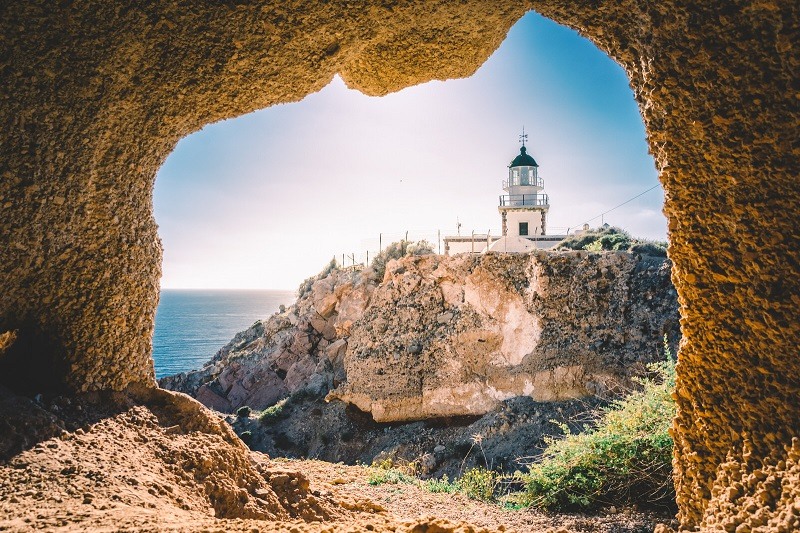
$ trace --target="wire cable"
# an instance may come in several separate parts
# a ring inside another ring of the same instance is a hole
[[[575,227],[580,227],[587,224],[591,221],[601,217],[625,205],[649,192],[661,186],[662,184],[658,183],[650,188],[635,196],[612,208],[596,216],[589,219],[582,223],[578,226],[570,226],[570,228]]]

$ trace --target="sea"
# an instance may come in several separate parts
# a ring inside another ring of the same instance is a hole
[[[211,359],[216,352],[230,341],[235,334],[248,328],[258,320],[267,318],[277,311],[281,304],[288,306],[295,301],[295,292],[282,290],[203,290],[163,289],[160,294],[160,300],[157,310],[153,343],[153,356],[157,378],[199,368]]]

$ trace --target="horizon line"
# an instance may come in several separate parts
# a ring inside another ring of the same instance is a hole
[[[292,292],[296,292],[298,288],[275,288],[253,287],[177,287],[161,286],[158,290],[191,290],[228,291],[271,291]]]

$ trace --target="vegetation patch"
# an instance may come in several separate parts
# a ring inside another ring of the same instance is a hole
[[[667,257],[667,242],[657,241],[631,237],[629,233],[619,228],[611,226],[605,226],[588,230],[579,234],[571,235],[558,244],[557,249],[563,249],[597,251],[626,251],[640,254],[661,257]]]
[[[391,484],[418,484],[419,480],[416,476],[417,464],[413,462],[395,465],[392,457],[387,457],[381,461],[375,462],[369,467],[370,471],[367,481],[370,485]]]
[[[639,380],[641,388],[601,411],[595,427],[579,434],[572,434],[566,426],[561,426],[566,436],[560,439],[549,438],[547,447],[538,461],[528,466],[528,472],[516,474],[525,485],[524,500],[526,504],[553,511],[587,511],[608,505],[633,504],[653,508],[673,508],[675,496],[672,475],[672,460],[673,442],[669,432],[676,410],[672,394],[675,384],[675,362],[666,347],[668,360],[648,365],[651,375]]]
[[[438,479],[434,478],[422,480],[417,477],[418,469],[418,464],[414,462],[397,465],[390,458],[377,463],[373,463],[368,479],[369,485],[390,484],[411,484],[433,493],[462,494],[472,499],[488,502],[493,502],[496,498],[496,493],[502,480],[511,478],[511,476],[505,476],[495,471],[482,467],[476,467],[466,470],[460,478],[450,481],[446,475]]]
[[[472,499],[490,502],[495,499],[495,492],[502,478],[502,476],[495,471],[480,467],[476,467],[470,469],[465,472],[460,479],[456,481],[457,490]]]
[[[432,493],[446,493],[450,494],[458,492],[458,486],[454,483],[450,482],[447,476],[443,475],[441,479],[431,478],[420,482],[420,486],[425,490]]]
[[[279,419],[282,416],[283,410],[289,399],[290,398],[284,398],[271,406],[263,410],[258,416],[258,418],[261,423],[267,423],[267,424]]]
[[[373,467],[366,481],[371,485],[390,484],[417,484],[419,480],[413,476],[407,474],[395,468],[385,469]]]

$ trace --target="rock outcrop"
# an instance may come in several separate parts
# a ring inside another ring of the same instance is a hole
[[[628,378],[660,355],[664,333],[678,340],[677,299],[669,278],[669,261],[624,253],[538,252],[529,255],[489,254],[478,257],[464,255],[446,259],[436,256],[409,258],[389,265],[383,283],[376,289],[362,318],[352,329],[344,362],[347,381],[329,395],[354,404],[382,422],[484,414],[504,400],[525,395],[537,401],[574,399],[630,385]]]
[[[0,437],[0,527],[16,530],[47,529],[62,526],[92,530],[92,519],[74,512],[58,513],[61,499],[72,500],[73,509],[78,511],[81,498],[86,508],[117,508],[120,529],[138,529],[131,523],[122,526],[123,521],[140,519],[157,508],[171,516],[176,513],[186,519],[203,515],[226,518],[326,520],[340,512],[335,503],[316,500],[301,476],[295,475],[296,494],[269,481],[281,473],[260,468],[259,456],[251,454],[226,423],[186,396],[156,389],[135,388],[101,397],[89,395],[73,398],[55,397],[39,403],[17,397],[0,388],[0,413],[11,430]],[[46,416],[57,431],[46,430],[28,434],[34,441],[22,442],[14,438],[33,416],[40,419]],[[27,505],[25,513],[14,513],[13,504],[26,501],[40,505]],[[123,457],[133,460],[139,469],[132,470],[119,460]],[[18,487],[37,486],[37,491],[20,491]],[[104,501],[93,502],[102,492]],[[37,469],[28,468],[30,463],[39,464]],[[21,444],[21,449],[14,449],[13,444]]]
[[[258,409],[270,406],[277,401],[301,390],[314,394],[324,394],[345,380],[343,361],[350,329],[363,313],[377,284],[376,280],[370,271],[359,272],[336,270],[329,275],[316,281],[308,292],[284,312],[276,314],[264,321],[257,322],[247,330],[239,333],[200,370],[163,378],[159,381],[162,387],[191,394],[206,405],[222,412],[230,412],[243,405]]]
[[[260,410],[293,393],[328,394],[328,400],[343,400],[372,415],[377,423],[484,415],[509,398],[527,396],[537,401],[562,400],[599,395],[630,385],[630,378],[643,370],[643,365],[660,357],[664,334],[676,345],[679,333],[676,295],[670,281],[670,264],[668,260],[626,253],[536,252],[528,255],[502,254],[409,257],[390,262],[380,284],[370,269],[359,272],[338,270],[312,284],[311,291],[290,308],[239,334],[201,370],[162,379],[162,386],[188,392],[210,407],[229,413],[243,404]]]

